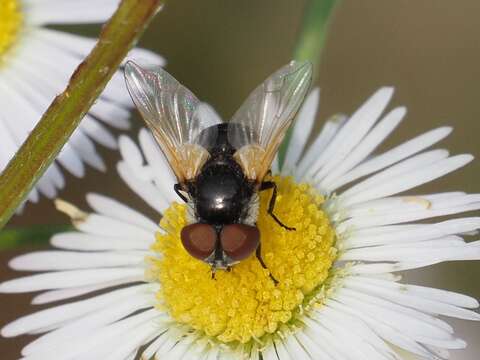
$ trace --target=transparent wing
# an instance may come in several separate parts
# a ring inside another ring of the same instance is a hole
[[[229,142],[238,150],[234,155],[242,167],[247,177],[260,182],[268,171],[280,144],[292,122],[305,97],[311,82],[312,67],[309,62],[297,62],[293,61],[273,74],[254,90],[233,117],[229,124],[228,133]]]
[[[204,130],[220,122],[217,116],[213,113],[208,105],[202,103],[185,87],[164,70],[160,68],[149,70],[142,68],[130,60],[125,67],[125,77],[128,90],[135,104],[169,162],[180,183],[195,178],[201,167],[209,157],[209,153],[201,144],[207,144],[215,142],[216,136],[215,128]]]

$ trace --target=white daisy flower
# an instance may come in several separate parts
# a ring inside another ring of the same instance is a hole
[[[118,6],[119,0],[94,0],[70,1],[48,0],[43,1],[31,0],[1,0],[0,6],[0,171],[4,168],[39,120],[56,95],[64,89],[72,72],[88,54],[95,44],[96,40],[45,27],[54,24],[81,24],[106,22]],[[59,165],[75,176],[80,177],[84,175],[86,164],[103,171],[105,167],[103,160],[95,151],[95,142],[110,148],[116,148],[115,139],[105,124],[120,129],[128,129],[131,101],[126,90],[121,72],[117,72],[101,95],[62,150],[56,162],[52,164],[27,198],[33,202],[38,201],[39,193],[51,198],[55,197],[59,189],[64,188],[64,178]],[[131,53],[143,59],[148,63],[162,65],[165,60],[148,50],[136,49]]]
[[[116,200],[97,194],[89,194],[86,199],[94,212],[86,213],[60,200],[56,206],[71,217],[77,231],[58,234],[50,241],[57,250],[35,252],[12,259],[10,266],[18,271],[36,271],[41,273],[1,283],[0,290],[3,294],[42,291],[32,299],[36,305],[68,300],[14,321],[2,329],[1,334],[6,337],[28,334],[43,334],[22,350],[22,360],[57,359],[133,359],[140,353],[143,359],[256,359],[272,360],[317,359],[346,360],[401,359],[398,348],[424,359],[448,359],[450,350],[463,349],[467,344],[455,336],[453,329],[442,317],[479,320],[478,301],[468,296],[438,289],[402,283],[398,271],[420,268],[446,261],[480,259],[480,241],[465,242],[462,236],[477,234],[480,218],[460,216],[448,220],[442,217],[480,209],[480,195],[461,192],[403,195],[398,194],[443,176],[469,163],[472,155],[451,155],[444,149],[430,149],[452,131],[449,127],[437,128],[380,154],[373,153],[402,120],[407,110],[401,106],[383,114],[394,90],[382,87],[350,117],[338,117],[327,122],[313,144],[306,149],[306,143],[314,122],[319,100],[319,91],[315,90],[309,95],[299,114],[287,152],[284,170],[272,175],[279,187],[275,213],[297,231],[288,231],[280,227],[265,211],[271,194],[261,193],[258,226],[262,235],[262,252],[268,271],[252,256],[234,266],[230,272],[218,271],[214,280],[209,265],[190,256],[181,245],[179,234],[186,222],[186,205],[180,203],[173,189],[176,180],[150,133],[144,129],[139,132],[139,147],[128,137],[121,137],[119,143],[123,159],[118,165],[118,172],[130,188],[162,216],[160,225]],[[269,277],[269,270],[279,284]]]

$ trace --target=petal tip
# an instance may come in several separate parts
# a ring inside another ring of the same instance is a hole
[[[14,337],[17,335],[16,332],[12,331],[11,326],[12,325],[8,324],[1,329],[0,328],[0,333],[1,337],[8,338]]]

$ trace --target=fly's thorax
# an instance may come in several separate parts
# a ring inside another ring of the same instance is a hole
[[[228,139],[228,132],[229,124],[225,123],[221,123],[219,124],[213,125],[203,130],[198,136],[195,141],[207,150],[213,158],[217,158],[223,156],[231,156],[235,153],[236,149],[231,145]]]

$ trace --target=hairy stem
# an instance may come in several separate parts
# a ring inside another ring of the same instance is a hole
[[[128,52],[136,43],[150,21],[161,7],[164,1],[160,0],[122,0],[116,12],[102,30],[98,42],[87,58],[80,64],[73,74],[67,87],[63,93],[56,97],[39,122],[0,176],[0,229],[5,225],[20,204],[57,155],[115,72]]]

